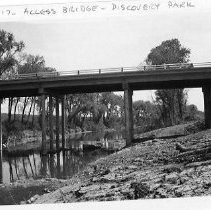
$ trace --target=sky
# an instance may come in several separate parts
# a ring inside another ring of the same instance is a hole
[[[170,13],[170,12],[145,15],[134,17],[109,17],[81,20],[36,21],[30,22],[0,22],[0,28],[13,33],[17,41],[23,40],[26,46],[24,51],[31,54],[44,56],[47,66],[56,68],[59,71],[70,71],[76,69],[85,69],[130,66],[136,66],[143,62],[152,48],[162,43],[162,41],[174,38],[178,38],[183,46],[191,49],[191,53],[190,58],[191,62],[202,62],[211,61],[211,46],[209,42],[211,35],[211,24],[208,23],[211,18],[211,12],[204,12],[197,11],[193,12],[187,12]],[[188,103],[197,105],[198,109],[203,111],[203,97],[201,89],[188,89]],[[154,91],[134,91],[133,100],[152,100]]]

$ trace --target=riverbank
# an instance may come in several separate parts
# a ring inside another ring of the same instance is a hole
[[[15,182],[8,185],[0,185],[0,200],[1,204],[9,204],[50,203],[81,202],[86,201],[95,201],[118,200],[148,198],[160,198],[211,195],[211,179],[210,175],[211,163],[211,151],[207,150],[206,153],[196,153],[190,154],[191,151],[198,150],[208,147],[211,142],[211,130],[203,130],[203,124],[198,122],[179,126],[181,133],[185,130],[186,136],[175,138],[162,138],[162,135],[166,136],[167,133],[174,134],[173,130],[179,130],[177,126],[152,131],[153,135],[153,139],[133,144],[129,147],[93,162],[87,165],[86,170],[81,171],[68,180],[51,179],[51,178],[21,181]],[[182,152],[178,150],[178,143],[188,150]],[[150,137],[151,133],[139,135],[140,138]],[[22,192],[17,194],[18,190]]]
[[[32,203],[57,203],[93,201],[103,201],[151,198],[170,198],[192,196],[200,196],[211,195],[211,178],[210,174],[211,166],[211,156],[209,151],[206,155],[199,153],[188,155],[183,154],[176,148],[178,143],[194,151],[195,150],[209,146],[211,142],[211,129],[182,137],[167,139],[155,139],[135,144],[131,146],[113,154],[89,164],[87,168],[81,173],[76,175],[70,180],[73,184],[60,188],[54,191],[35,198]]]

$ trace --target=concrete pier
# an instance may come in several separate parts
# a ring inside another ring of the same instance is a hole
[[[53,151],[54,149],[53,143],[54,139],[53,124],[53,98],[50,94],[49,99],[49,129],[50,145],[50,151]]]
[[[46,96],[43,92],[41,95],[41,118],[42,134],[42,153],[45,154],[46,154],[47,150],[46,152],[46,112],[45,108],[46,108],[45,104],[45,100]]]
[[[62,100],[61,104],[62,106],[62,149],[65,149],[66,147],[65,131],[66,127],[66,99],[65,95],[63,97],[62,95]]]
[[[2,99],[0,99],[0,184],[4,183],[3,182],[3,172],[2,161],[3,163],[2,154],[2,124],[1,109]]]
[[[3,142],[2,141],[2,117],[1,108],[2,100],[0,97],[0,151],[2,151],[2,146]]]
[[[0,150],[0,184],[4,183],[3,182],[3,169],[2,165],[3,161],[2,156],[2,150]]]
[[[125,124],[126,140],[126,145],[130,145],[132,141],[133,137],[133,117],[132,100],[133,90],[130,88],[128,84],[123,84],[124,95],[124,99],[125,115]]]
[[[211,86],[210,86],[206,85],[208,86],[203,86],[202,89],[204,96],[204,112],[205,122],[205,126],[208,130],[209,129],[211,128]]]
[[[58,151],[60,149],[60,145],[59,132],[59,126],[60,128],[59,123],[59,96],[56,96],[56,150]]]

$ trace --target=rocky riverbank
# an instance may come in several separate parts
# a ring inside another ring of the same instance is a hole
[[[211,142],[211,129],[182,137],[169,139],[155,139],[135,144],[130,147],[89,164],[87,168],[81,173],[76,175],[71,179],[69,184],[54,191],[43,195],[31,198],[27,203],[61,203],[72,202],[95,201],[108,201],[115,200],[138,199],[163,198],[172,198],[177,197],[211,195],[211,157],[209,149],[206,154],[197,152],[190,155],[181,155],[181,151],[178,151],[176,145],[179,143],[185,147],[189,148],[193,151],[202,148],[206,148],[210,146]]]

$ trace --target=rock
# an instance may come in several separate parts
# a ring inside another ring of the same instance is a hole
[[[161,139],[153,139],[152,142],[155,143],[159,143],[163,140]]]
[[[134,182],[132,183],[131,184],[131,188],[135,189],[134,190],[134,199],[144,198],[150,194],[150,188],[147,184],[143,183]]]
[[[110,169],[111,174],[112,173],[123,169],[123,167],[119,165],[117,166],[115,166]]]
[[[204,188],[207,189],[211,188],[211,181],[209,182],[204,182],[203,185]]]
[[[106,175],[110,173],[110,170],[108,169],[104,170],[99,174],[102,175]]]
[[[167,194],[164,189],[160,188],[156,190],[155,194],[159,195],[160,198],[167,198],[168,197]]]
[[[169,182],[173,184],[176,184],[178,180],[178,176],[177,173],[172,173],[168,175],[166,175],[165,179],[168,183]]]
[[[182,176],[179,180],[179,184],[181,185],[188,181],[190,179],[186,176]]]
[[[44,188],[43,191],[45,193],[50,193],[50,190],[48,188]]]
[[[98,177],[93,177],[92,180],[92,182],[96,182],[100,180],[99,179]]]
[[[168,173],[176,172],[180,173],[182,170],[180,165],[174,164],[170,164],[172,165],[168,165],[163,168],[163,172]]]
[[[92,185],[85,187],[81,187],[79,191],[77,191],[81,194],[84,194],[90,191],[96,191],[100,189],[100,185],[94,184],[96,185]]]
[[[152,184],[154,183],[150,184],[150,191],[152,192],[160,187],[161,184],[157,183],[158,184]]]
[[[183,189],[181,188],[177,189],[175,191],[175,196],[178,197],[182,197],[183,195]]]
[[[98,180],[98,181],[105,182],[114,182],[118,180],[117,176],[118,175],[114,173],[110,173],[106,175],[105,175]]]
[[[142,162],[144,160],[142,158],[138,157],[139,158],[135,158],[134,161],[135,162]]]
[[[138,168],[138,167],[134,165],[132,165],[128,166],[128,169],[131,170],[137,170]]]
[[[38,199],[39,195],[34,195],[34,196],[30,198],[31,203],[32,203],[36,200]]]
[[[31,199],[27,200],[26,204],[27,202],[27,204],[31,204],[31,200],[29,200]]]

